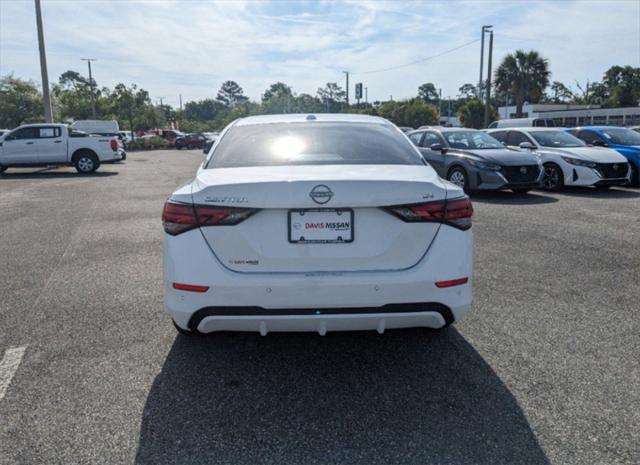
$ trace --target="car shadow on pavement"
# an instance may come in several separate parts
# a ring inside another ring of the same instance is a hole
[[[0,181],[3,179],[57,179],[67,178],[108,177],[120,174],[116,171],[96,171],[92,173],[81,174],[74,171],[53,171],[46,169],[29,172],[5,172],[0,175]]]
[[[496,204],[532,205],[537,205],[557,202],[559,199],[536,192],[530,192],[526,194],[518,194],[506,191],[482,191],[473,194],[471,198],[473,202],[478,202]]]
[[[592,187],[564,187],[558,194],[577,197],[586,197],[607,199],[626,198],[640,198],[640,190],[629,188],[622,188],[599,189]]]
[[[144,408],[136,464],[190,463],[333,464],[423,463],[549,464],[516,400],[491,368],[457,330],[451,328],[440,332],[421,330],[391,331],[381,336],[376,333],[331,333],[324,337],[312,334],[271,334],[265,338],[251,334],[225,334],[197,337],[177,336],[161,371],[155,379]]]

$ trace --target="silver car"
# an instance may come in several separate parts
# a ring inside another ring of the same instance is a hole
[[[529,153],[512,151],[506,148],[497,140],[482,131],[472,129],[440,127],[414,131],[407,135],[419,149],[424,158],[437,172],[440,176],[463,188],[467,192],[478,190],[494,190],[509,189],[517,193],[524,193],[542,186],[543,172],[541,165],[536,157]]]

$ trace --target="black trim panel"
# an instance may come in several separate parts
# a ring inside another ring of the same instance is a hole
[[[599,181],[593,185],[597,187],[602,186],[623,186],[628,184],[629,182],[630,181],[626,178],[621,178],[623,179],[607,179]]]
[[[441,315],[445,322],[444,328],[456,321],[450,308],[442,304],[433,302],[420,303],[390,304],[379,307],[330,308],[279,309],[267,309],[256,306],[205,307],[198,310],[192,315],[188,323],[188,328],[195,332],[204,318],[212,316],[288,316],[323,315],[342,315],[346,316],[353,315],[386,313],[435,312]]]

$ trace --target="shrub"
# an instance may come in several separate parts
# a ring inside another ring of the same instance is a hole
[[[158,136],[154,137],[141,139],[139,138],[127,144],[127,150],[131,151],[140,150],[152,150],[172,148],[174,144],[161,137]]]

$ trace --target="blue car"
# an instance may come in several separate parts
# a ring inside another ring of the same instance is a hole
[[[586,126],[566,130],[588,144],[594,146],[608,147],[616,150],[628,159],[632,170],[631,181],[631,185],[637,187],[640,185],[640,133],[628,128],[605,126]]]

